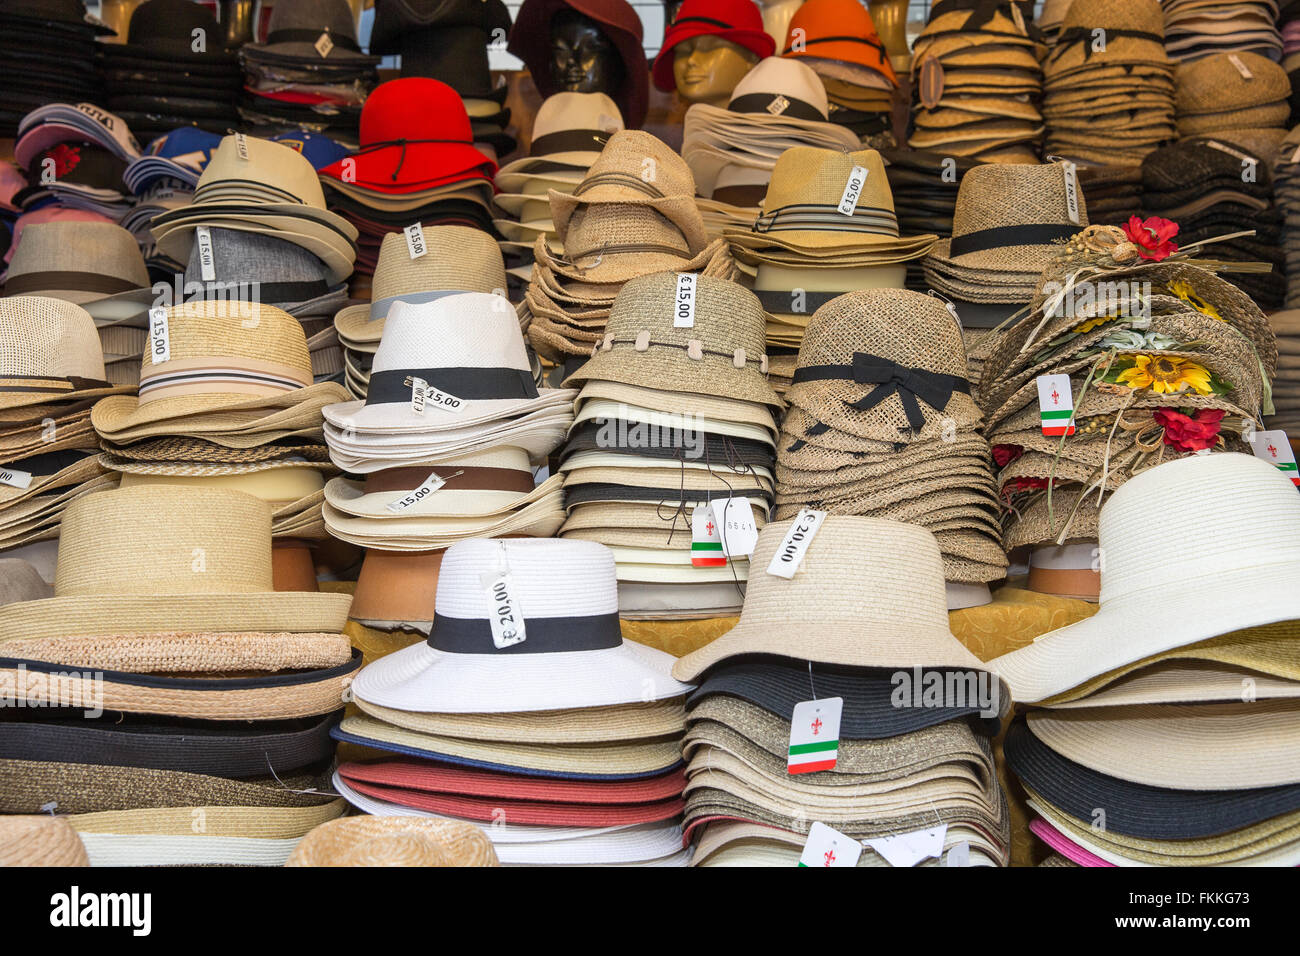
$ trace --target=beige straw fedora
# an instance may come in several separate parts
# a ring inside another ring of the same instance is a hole
[[[578,184],[582,175],[596,160],[613,133],[625,127],[618,105],[604,93],[579,93],[563,91],[548,96],[538,108],[534,120],[529,154],[502,166],[494,179],[497,188],[506,193],[522,192],[530,180],[561,176],[571,177],[571,183]]]
[[[111,314],[110,300],[117,295],[130,300],[124,315],[135,315],[139,310],[137,300],[141,292],[151,292],[148,272],[134,236],[121,226],[105,222],[73,222],[55,221],[31,225],[23,230],[23,241],[16,247],[6,275],[3,291],[5,295],[42,295],[82,305],[98,304]]]
[[[113,386],[106,380],[101,343],[90,315],[79,305],[46,296],[17,295],[0,298],[0,411],[125,394],[133,389],[126,386]]]
[[[285,863],[286,867],[390,867],[433,866],[438,867],[499,866],[497,856],[487,835],[480,827],[460,821],[402,816],[385,817],[360,816],[334,820],[320,825],[305,836]]]
[[[78,834],[65,817],[40,814],[32,815],[0,816],[0,867],[69,867],[90,866],[86,851]]]

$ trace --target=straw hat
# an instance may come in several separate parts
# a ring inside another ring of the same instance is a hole
[[[596,161],[612,133],[624,128],[624,120],[615,102],[604,93],[582,93],[562,91],[545,98],[535,114],[529,155],[502,166],[495,179],[497,188],[506,193],[519,193],[530,180],[572,175],[574,184],[579,182],[583,173]]]
[[[480,827],[458,821],[401,817],[362,816],[336,820],[322,824],[307,834],[293,851],[285,867],[396,866],[499,866],[492,843]]]
[[[1048,82],[1084,69],[1091,69],[1118,64],[1149,64],[1164,67],[1172,65],[1164,46],[1164,19],[1159,0],[1077,0],[1066,12],[1058,39],[1044,63],[1044,74]],[[1105,31],[1104,49],[1094,50],[1095,33],[1099,29]]]
[[[109,311],[105,300],[150,289],[149,275],[135,238],[123,228],[108,223],[51,222],[34,225],[24,231],[23,242],[16,246],[5,278],[4,295],[43,295],[82,305],[94,303]],[[128,315],[137,311],[131,306]]]
[[[1099,513],[1098,542],[1104,558],[1099,613],[1084,621],[1043,635],[1027,646],[990,662],[1010,685],[1017,700],[1027,703],[1046,699],[1122,666],[1234,631],[1300,618],[1300,550],[1293,530],[1300,533],[1300,504],[1293,485],[1271,465],[1246,454],[1225,453],[1191,457],[1159,465],[1132,478],[1111,496]],[[1220,543],[1215,549],[1175,561],[1152,550],[1143,531],[1157,518],[1191,537],[1210,536]],[[1153,592],[1178,612],[1159,629],[1133,630],[1130,623],[1148,613]],[[1247,603],[1230,599],[1244,588],[1256,597]],[[1231,540],[1224,540],[1219,529],[1231,526]],[[1118,629],[1128,636],[1122,642],[1113,638]]]
[[[1241,51],[1232,54],[1222,53],[1181,64],[1175,74],[1176,87],[1175,100],[1179,135],[1185,136],[1256,127],[1283,126],[1288,118],[1291,83],[1285,70],[1275,61],[1256,53]],[[1250,78],[1246,78],[1238,64],[1242,65]]]
[[[90,399],[132,391],[129,387],[110,385],[106,380],[101,344],[91,316],[80,306],[56,298],[24,295],[0,298],[0,410],[16,409],[56,402]]]
[[[70,867],[90,865],[81,839],[65,817],[40,814],[36,815],[0,816],[0,867],[33,867],[37,866]]]
[[[411,258],[405,236],[399,232],[389,232],[383,239],[371,287],[371,303],[343,308],[335,317],[334,324],[341,338],[349,344],[380,342],[388,312],[395,303],[423,304],[456,292],[504,293],[506,282],[504,265],[499,247],[488,234],[477,228],[453,225],[438,225],[423,228],[426,253],[418,258]]]

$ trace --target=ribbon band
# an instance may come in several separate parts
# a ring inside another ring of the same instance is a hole
[[[412,391],[409,379],[421,378],[432,387],[460,399],[470,401],[536,399],[539,395],[530,371],[504,367],[486,368],[453,367],[449,368],[403,369],[373,371],[370,376],[366,405],[410,403]]]
[[[970,394],[970,385],[966,380],[956,376],[903,366],[888,359],[856,351],[850,365],[807,366],[797,369],[793,378],[793,384],[815,381],[848,380],[865,385],[876,386],[856,402],[845,403],[852,409],[861,412],[869,411],[893,395],[897,395],[912,429],[919,431],[925,426],[926,420],[919,403],[923,401],[936,411],[943,411],[954,393]]]
[[[1057,240],[1070,238],[1082,229],[1082,225],[1066,223],[1040,223],[998,227],[980,230],[960,236],[953,236],[950,247],[950,256],[955,257],[987,250],[1030,245],[1047,245]]]
[[[760,233],[787,231],[815,231],[860,232],[898,237],[899,233],[896,214],[892,210],[882,207],[858,205],[851,215],[843,215],[834,204],[795,204],[759,214],[751,230]]]
[[[826,122],[826,117],[810,103],[784,94],[772,93],[751,93],[732,99],[728,105],[730,112],[747,113],[766,113],[778,116],[795,118],[809,121]],[[784,101],[784,107],[774,111],[771,106],[780,101]]]
[[[139,405],[163,398],[218,393],[271,396],[309,386],[313,381],[310,368],[304,369],[243,357],[219,356],[190,359],[179,359],[143,367],[139,388]]]
[[[5,296],[42,292],[52,290],[62,290],[97,293],[108,295],[135,290],[139,287],[133,281],[96,273],[75,271],[43,271],[10,276],[4,284]]]
[[[366,476],[365,493],[407,492],[420,487],[433,472],[445,481],[440,490],[487,490],[529,493],[535,488],[531,471],[492,467],[469,467],[449,464],[434,466],[408,466],[385,469]]]
[[[611,134],[603,131],[583,129],[573,129],[544,134],[537,137],[531,143],[530,154],[533,158],[564,152],[600,152],[606,144]]]
[[[872,40],[866,37],[852,36],[827,36],[823,37],[809,38],[804,39],[804,45],[809,46],[822,43],[843,42],[865,45],[876,50],[883,56],[887,55],[885,45],[881,42]],[[785,48],[782,55],[790,55],[793,51],[793,46]]]
[[[435,611],[432,629],[427,642],[430,647],[443,653],[508,655],[589,651],[621,647],[622,640],[618,613],[576,617],[525,617],[527,640],[501,648],[494,647],[491,626],[487,619],[468,619],[449,617]]]
[[[319,30],[295,28],[285,28],[269,33],[266,40],[268,46],[281,43],[300,42],[315,44],[322,35],[327,35],[334,47],[341,48],[356,53],[361,53],[360,48],[357,42],[351,38],[341,35],[337,35],[328,30]]]

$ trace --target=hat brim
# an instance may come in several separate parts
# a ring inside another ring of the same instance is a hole
[[[442,489],[427,496],[410,507],[395,513],[388,506],[404,498],[407,491],[367,492],[364,483],[340,477],[332,479],[325,486],[324,499],[332,508],[354,517],[392,519],[400,515],[405,518],[429,517],[474,519],[501,516],[536,502],[561,488],[564,480],[558,475],[553,475],[527,493],[486,489]],[[442,470],[449,471],[453,466],[430,466],[430,471]]]
[[[97,432],[114,440],[119,436],[155,427],[176,419],[208,415],[212,420],[205,423],[186,422],[186,427],[195,430],[225,431],[232,427],[231,415],[246,422],[278,415],[280,419],[292,417],[290,413],[308,414],[347,397],[346,389],[334,382],[322,382],[274,395],[251,398],[244,394],[211,393],[158,398],[142,405],[137,398],[127,395],[112,396],[97,403],[91,412],[91,420]]]
[[[572,403],[577,394],[569,389],[542,388],[535,399],[490,399],[467,401],[465,410],[448,412],[437,410],[423,415],[413,412],[409,402],[367,405],[359,400],[326,406],[323,410],[324,419],[335,428],[416,436],[448,429],[466,428],[511,417],[516,417]]]

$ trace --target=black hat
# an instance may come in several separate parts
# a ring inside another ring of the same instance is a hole
[[[506,93],[505,87],[493,90],[487,47],[487,35],[475,26],[447,26],[411,31],[403,35],[400,48],[402,77],[426,77],[436,79],[452,87],[462,99],[495,99],[502,102]]]
[[[511,27],[510,14],[502,0],[376,0],[374,17],[369,44],[369,53],[383,55],[403,53],[404,39],[411,32],[423,33],[435,27],[439,30],[461,27],[475,28],[481,36],[480,44],[485,47],[496,38],[496,30],[503,43]]]

